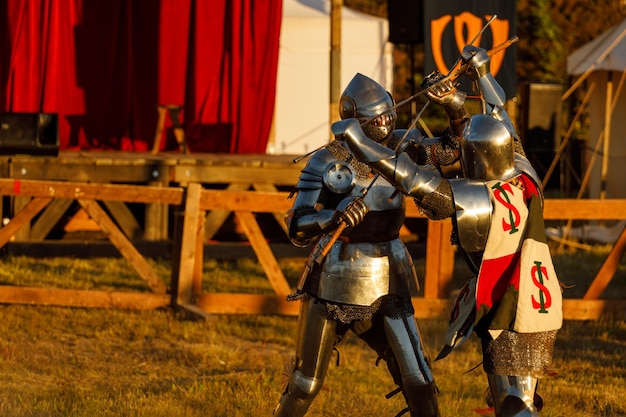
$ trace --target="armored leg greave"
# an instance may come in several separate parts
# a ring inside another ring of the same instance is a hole
[[[413,317],[407,317],[395,319],[385,317],[384,321],[387,338],[396,359],[401,375],[402,389],[412,417],[435,417],[439,415],[435,384],[426,358],[415,322]]]
[[[542,406],[541,398],[536,393],[538,378],[544,375],[549,371],[557,330],[533,333],[520,333],[509,331],[504,331],[494,340],[486,335],[481,336],[483,347],[483,367],[488,378],[490,392],[497,417],[524,417],[537,416]]]
[[[336,323],[326,319],[326,307],[322,304],[318,303],[312,298],[302,299],[298,325],[298,337],[296,350],[295,367],[289,378],[288,384],[274,412],[276,417],[300,417],[304,416],[312,402],[320,390],[327,372],[329,362],[336,339]]]
[[[535,393],[538,380],[530,376],[508,376],[487,374],[491,397],[495,409],[496,417],[537,417],[539,412],[538,408],[535,404]]]

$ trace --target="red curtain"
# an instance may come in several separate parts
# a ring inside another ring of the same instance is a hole
[[[101,149],[139,151],[151,149],[157,121],[156,104],[183,105],[182,118],[191,152],[264,153],[272,121],[274,102],[282,5],[281,1],[262,2],[246,0],[0,0],[0,112],[58,113],[60,149]],[[172,130],[166,130],[166,139],[162,143],[162,149],[177,150]]]

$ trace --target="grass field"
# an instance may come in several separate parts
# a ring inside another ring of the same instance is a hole
[[[245,417],[270,416],[281,392],[283,365],[292,353],[297,319],[293,317],[265,316],[213,316],[205,321],[191,321],[170,310],[132,311],[13,305],[0,305],[0,416],[213,416]],[[626,416],[626,322],[607,317],[595,322],[566,322],[559,335],[555,351],[554,375],[540,382],[539,391],[545,400],[544,417]],[[325,387],[311,408],[309,416],[393,416],[404,407],[400,398],[385,399],[384,395],[394,388],[383,365],[375,367],[376,357],[352,334],[339,346],[340,366],[331,366]],[[2,258],[0,284],[85,289],[117,289],[146,291],[145,285],[123,259],[35,259],[24,257]],[[443,417],[479,416],[474,410],[484,408],[485,379],[480,366],[480,352],[475,336],[445,360],[432,364],[440,393],[440,404]],[[207,289],[225,291],[272,292],[256,261],[242,259],[233,261],[206,260],[205,279]],[[578,252],[554,258],[564,282],[577,285],[566,296],[579,297],[609,249],[601,248],[596,253]],[[429,354],[434,357],[442,345],[446,325],[443,319],[418,320]],[[626,299],[626,261],[622,264],[605,296]],[[285,260],[281,264],[289,280],[295,279],[302,262]],[[167,282],[170,270],[165,262],[152,261],[157,273]]]

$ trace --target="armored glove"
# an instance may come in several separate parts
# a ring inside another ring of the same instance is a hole
[[[363,200],[364,197],[358,196],[356,197],[348,197],[342,200],[338,205],[335,211],[335,219],[338,221],[343,221],[350,227],[354,227],[357,225],[363,220],[369,209]]]
[[[486,102],[492,106],[497,107],[503,106],[506,101],[506,95],[503,89],[490,72],[490,58],[487,51],[475,46],[469,45],[464,47],[462,54],[463,65],[467,65],[466,74],[468,78],[474,81],[479,90]]]
[[[454,81],[446,77],[438,71],[434,71],[425,78],[421,85],[421,89],[427,89],[427,97],[432,101],[445,107],[453,110],[457,110],[461,108],[465,102],[466,96],[464,92],[457,90],[456,86]]]
[[[486,50],[482,48],[471,45],[468,45],[464,47],[461,55],[464,63],[467,64],[467,69],[466,73],[469,78],[473,80],[477,80],[490,72],[489,64],[490,62],[490,58]]]

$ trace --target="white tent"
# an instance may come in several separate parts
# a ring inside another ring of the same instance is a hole
[[[307,153],[329,142],[330,62],[330,0],[283,0],[283,8],[277,80],[276,104],[273,134],[268,145],[267,153],[300,155]],[[392,45],[387,43],[388,33],[388,23],[386,19],[377,18],[343,7],[341,26],[341,91],[358,71],[379,82],[390,91],[392,86]]]
[[[626,126],[626,94],[623,89],[626,71],[626,19],[619,24],[611,28],[595,39],[574,52],[567,58],[567,70],[570,75],[579,76],[570,91],[586,80],[590,89],[593,84],[593,91],[589,102],[590,116],[590,131],[587,158],[588,165],[596,154],[589,182],[589,198],[626,198]]]

